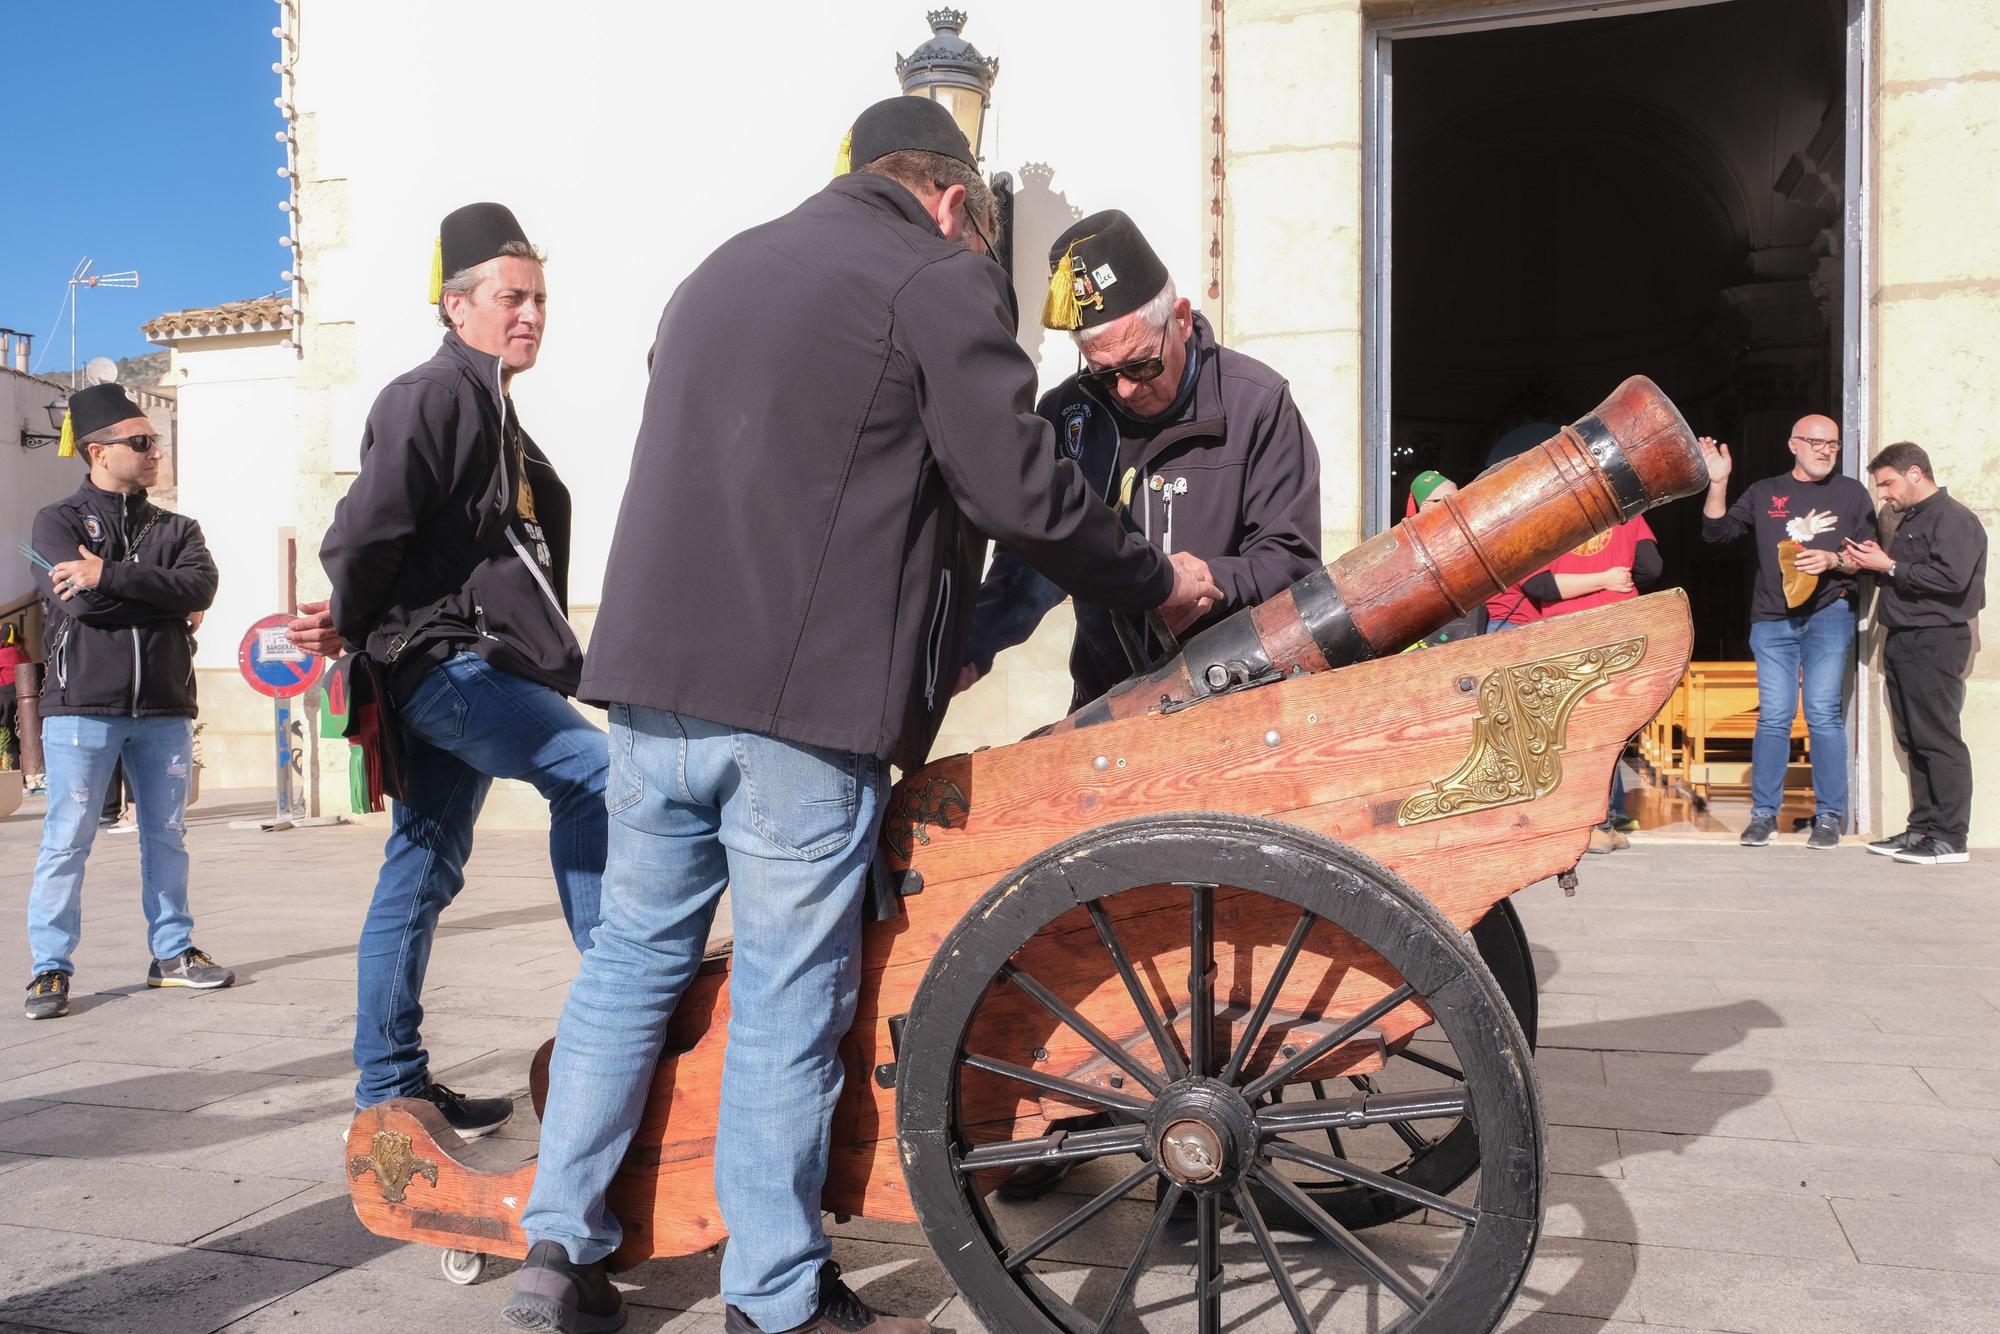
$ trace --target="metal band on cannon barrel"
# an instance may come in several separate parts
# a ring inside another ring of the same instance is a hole
[[[1610,483],[1622,519],[1629,520],[1646,510],[1650,503],[1644,485],[1619,443],[1597,415],[1591,414],[1576,420],[1573,427]]]
[[[1343,599],[1334,584],[1329,570],[1323,567],[1303,577],[1292,585],[1294,604],[1304,625],[1330,665],[1339,666],[1368,660],[1377,656],[1377,651],[1356,629]]]

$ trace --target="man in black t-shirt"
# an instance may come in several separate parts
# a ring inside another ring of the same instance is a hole
[[[1848,782],[1843,690],[1854,644],[1856,567],[1845,543],[1874,541],[1878,532],[1872,501],[1863,484],[1838,472],[1839,426],[1817,413],[1797,420],[1787,443],[1796,463],[1790,472],[1754,483],[1729,505],[1726,492],[1732,465],[1728,447],[1704,436],[1700,441],[1710,480],[1703,512],[1703,539],[1714,544],[1754,535],[1758,564],[1749,641],[1758,668],[1759,716],[1752,747],[1752,819],[1739,840],[1745,846],[1765,846],[1775,833],[1789,753],[1790,726],[1802,700],[1810,737],[1815,813],[1807,845],[1818,850],[1836,847],[1846,821]]]

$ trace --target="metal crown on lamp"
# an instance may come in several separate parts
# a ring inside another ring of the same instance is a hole
[[[983,161],[983,122],[1000,61],[984,56],[961,35],[967,19],[965,11],[941,8],[926,14],[933,36],[906,57],[898,55],[895,68],[905,95],[925,96],[943,104],[960,127],[978,160]],[[1004,171],[989,179],[1000,217],[999,233],[994,239],[996,260],[1012,274],[1013,177]]]

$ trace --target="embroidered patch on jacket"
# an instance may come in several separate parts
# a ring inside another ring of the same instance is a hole
[[[1089,404],[1078,403],[1067,406],[1063,411],[1064,423],[1063,448],[1072,460],[1080,458],[1085,425],[1091,413]]]
[[[88,539],[93,542],[101,542],[104,537],[104,528],[97,516],[93,514],[85,514],[84,519],[84,526]]]

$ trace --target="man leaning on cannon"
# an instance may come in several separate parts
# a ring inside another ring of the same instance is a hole
[[[1103,505],[1033,411],[1034,369],[1015,341],[1011,280],[989,255],[995,208],[965,138],[941,103],[901,96],[871,106],[853,125],[840,175],[793,211],[726,241],[681,284],[660,319],[646,402],[581,693],[610,707],[612,764],[604,920],[571,988],[555,1043],[534,1188],[520,1222],[531,1245],[505,1318],[529,1330],[611,1330],[624,1318],[604,1265],[623,1237],[604,1197],[638,1126],[670,1016],[697,967],[725,882],[734,930],[729,1025],[715,1147],[715,1190],[730,1237],[720,1268],[728,1331],[920,1334],[924,1321],[876,1315],[841,1283],[820,1221],[833,1109],[844,1080],[837,1047],[857,1011],[864,887],[883,810],[887,764],[922,764],[962,664],[972,600],[989,535],[1090,603],[1188,621],[1221,594],[1198,559],[1166,557]]]
[[[407,761],[401,796],[358,948],[357,1107],[401,1096],[430,1100],[461,1137],[489,1134],[512,1115],[508,1098],[468,1098],[432,1080],[422,1040],[420,995],[439,915],[462,888],[475,820],[493,778],[529,781],[551,805],[550,859],[564,913],[578,950],[587,948],[596,919],[605,848],[605,738],[565,697],[576,691],[582,652],[566,618],[570,495],[520,422],[509,393],[514,376],[535,366],[544,332],[546,293],[542,260],[507,207],[481,202],[455,210],[441,222],[430,297],[448,331],[433,358],[391,382],[377,397],[365,426],[359,475],[339,505],[319,552],[332,587],[330,604],[307,605],[289,628],[295,644],[328,655],[364,648],[383,672],[398,712]]]
[[[1217,341],[1208,320],[1193,310],[1140,230],[1123,211],[1105,210],[1078,221],[1059,236],[1050,249],[1051,287],[1043,325],[1072,332],[1083,364],[1079,371],[1044,395],[1036,410],[1056,430],[1055,447],[1080,466],[1093,494],[1121,516],[1124,525],[1167,553],[1188,552],[1204,559],[1223,596],[1206,621],[1264,602],[1321,565],[1317,450],[1281,374]],[[1002,549],[980,588],[963,688],[991,669],[996,653],[1025,641],[1064,593],[1010,550]],[[1169,651],[1143,617],[1080,601],[1070,659],[1074,708],[1096,698]]]

